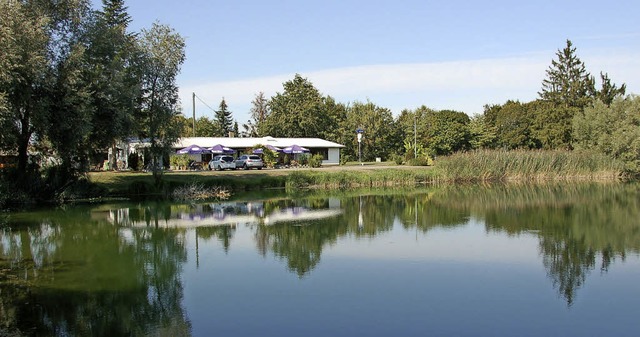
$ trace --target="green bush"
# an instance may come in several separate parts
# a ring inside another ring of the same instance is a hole
[[[323,159],[323,156],[320,154],[314,154],[309,160],[309,166],[316,168],[321,167]]]
[[[301,165],[308,165],[309,163],[309,155],[305,154],[301,154],[298,158],[298,163]]]
[[[407,161],[407,165],[412,166],[428,166],[432,165],[432,161],[430,157],[419,157],[417,158],[411,159]]]
[[[395,154],[394,154],[391,159],[395,162],[396,165],[402,165],[404,161],[403,157],[401,155]]]

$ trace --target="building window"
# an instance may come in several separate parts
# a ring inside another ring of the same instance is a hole
[[[323,160],[328,160],[328,148],[310,148],[310,155],[312,156],[316,154],[318,154],[322,155]]]

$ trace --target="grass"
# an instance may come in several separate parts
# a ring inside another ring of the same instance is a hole
[[[478,150],[473,152],[461,153],[442,158],[436,163],[444,178],[449,181],[494,181],[517,180],[615,180],[624,176],[624,171],[622,163],[611,159],[604,155],[595,152],[577,151],[523,151]]]
[[[290,192],[307,189],[339,189],[395,187],[410,187],[436,183],[474,182],[485,181],[536,181],[559,180],[616,180],[623,177],[623,165],[597,153],[570,151],[514,151],[480,150],[438,158],[434,167],[414,166],[397,166],[389,162],[383,163],[365,163],[353,162],[343,166],[315,168],[285,169],[267,169],[263,170],[214,172],[210,171],[172,172],[165,173],[162,186],[154,186],[153,179],[150,173],[123,172],[90,172],[90,180],[106,191],[107,196],[141,197],[154,196],[169,198],[174,190],[197,183],[206,188],[217,187],[233,192],[283,188]]]

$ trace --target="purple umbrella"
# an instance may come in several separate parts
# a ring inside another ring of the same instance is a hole
[[[178,154],[200,154],[207,153],[211,152],[207,149],[194,144],[191,145],[185,148],[181,149],[176,152]]]
[[[230,148],[224,146],[220,144],[218,144],[208,149],[211,153],[216,154],[231,154],[236,152],[236,151]]]
[[[265,147],[272,151],[277,152],[282,152],[282,149],[279,148],[269,144],[268,144],[263,147]],[[263,153],[263,149],[262,148],[258,148],[258,149],[253,150],[253,154],[261,154]]]
[[[284,154],[285,153],[292,154],[309,153],[311,151],[308,149],[300,146],[293,144],[295,145],[292,145],[283,149]]]

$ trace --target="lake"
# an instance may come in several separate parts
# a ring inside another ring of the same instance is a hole
[[[269,195],[235,196],[232,201],[189,204],[148,202],[83,205],[0,214],[0,335],[69,336],[567,336],[638,336],[640,311],[640,184],[585,184],[450,186],[408,190],[374,190],[288,195],[274,192]]]

